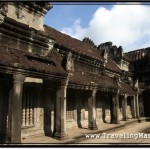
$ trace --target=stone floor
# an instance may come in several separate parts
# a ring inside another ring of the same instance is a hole
[[[127,121],[120,121],[120,124],[116,124],[104,123],[101,121],[97,123],[98,129],[99,130],[89,130],[86,125],[81,128],[74,127],[74,128],[67,129],[67,132],[68,138],[64,140],[58,140],[51,137],[46,136],[42,134],[31,136],[21,140],[23,145],[26,144],[44,144],[44,145],[47,144],[62,144],[77,143],[85,139],[85,134],[99,133],[112,131],[116,131],[116,130],[125,128],[125,126],[131,125],[138,124],[138,123],[137,119],[130,119]]]
[[[108,134],[109,136],[108,138],[102,134],[101,133],[102,137],[98,138],[89,138],[82,140],[79,141],[80,144],[109,144],[107,143],[112,144],[117,144],[115,143],[124,144],[135,144],[133,145],[141,144],[139,145],[144,144],[149,144],[150,146],[150,136],[146,137],[150,134],[150,122],[141,122],[143,123],[138,123],[134,124],[134,126],[131,124],[126,127],[122,129],[119,129],[115,131],[111,131],[107,132],[107,136]],[[124,134],[128,135],[128,136],[127,136],[123,138],[115,138],[115,135],[122,135]],[[140,133],[140,135],[139,137],[137,133]],[[146,136],[142,136],[142,134],[145,134]],[[132,135],[131,139],[129,136],[130,135]],[[105,132],[104,134],[106,135]],[[112,136],[111,138],[109,137]]]

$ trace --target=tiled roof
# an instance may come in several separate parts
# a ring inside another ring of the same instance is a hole
[[[49,74],[65,76],[68,74],[66,72],[61,65],[62,58],[60,56],[56,51],[52,51],[50,55],[47,57],[43,57],[27,52],[10,48],[6,48],[6,46],[1,46],[0,49],[0,65],[6,66],[19,68],[22,69],[30,70],[42,73],[51,73]]]
[[[112,71],[114,71],[118,73],[119,73],[123,72],[121,70],[117,65],[118,64],[114,64],[116,63],[112,60],[110,59],[108,59],[106,64],[106,68],[107,68]]]
[[[101,52],[95,48],[94,48],[88,44],[76,39],[71,37],[68,35],[62,33],[52,28],[45,25],[44,24],[46,34],[47,34],[52,38],[57,41],[56,42],[56,43],[70,49],[71,50],[72,50],[80,54],[86,55],[90,57],[92,57],[96,59],[102,59],[101,54]]]
[[[85,72],[78,70],[77,69],[74,73],[74,75],[70,78],[70,82],[72,83],[79,84],[87,85],[91,85],[95,83],[98,87],[103,88],[117,88],[117,85],[115,84],[113,79],[107,76],[103,75],[96,74],[89,72]]]
[[[60,32],[52,28],[45,25],[45,30],[46,34],[47,34],[56,41],[56,43],[63,46],[80,54],[81,55],[83,54],[88,56],[91,57],[96,58],[94,59],[104,60],[102,56],[102,51],[101,51],[96,48],[94,48],[88,44],[74,38],[70,37],[70,36]],[[121,71],[119,67],[112,61],[114,60],[108,59],[108,62],[106,64],[106,68],[110,69],[108,70],[114,71],[116,72],[121,73]]]
[[[125,83],[121,82],[120,85],[120,90],[121,94],[125,94],[134,95],[135,93],[132,87],[130,87],[132,86],[127,83]]]

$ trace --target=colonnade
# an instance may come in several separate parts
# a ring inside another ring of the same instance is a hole
[[[23,85],[25,78],[25,76],[20,74],[16,74],[14,75],[13,76],[13,85],[10,94],[9,98],[8,119],[8,133],[7,131],[8,141],[11,143],[20,143],[21,141],[21,123],[25,124],[24,117],[22,119],[22,101]],[[68,79],[63,79],[65,80],[60,81],[60,84],[57,89],[56,96],[55,110],[54,127],[54,137],[59,139],[63,139],[67,137],[66,130],[66,97],[67,93]],[[88,128],[91,130],[97,129],[96,118],[96,94],[98,90],[97,88],[92,88],[94,89],[88,90],[89,94],[88,101]],[[116,92],[112,93],[111,108],[111,123],[118,124],[119,122],[119,98],[120,92],[118,89]],[[132,114],[133,118],[138,118],[138,120],[140,116],[139,113],[138,94],[132,96],[131,102]],[[127,96],[128,95],[124,94],[121,99],[122,103],[122,113],[123,119],[125,122],[128,118],[127,117]],[[30,123],[32,120],[28,119]]]

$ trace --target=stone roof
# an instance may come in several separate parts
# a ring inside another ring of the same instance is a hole
[[[16,68],[25,69],[23,70],[28,70],[36,72],[44,73],[49,74],[61,76],[66,76],[67,74],[67,73],[63,68],[61,65],[62,59],[59,54],[55,51],[52,51],[47,57],[43,57],[27,52],[10,48],[6,46],[1,46],[0,49],[0,65]]]
[[[135,93],[135,92],[132,87],[129,83],[121,82],[120,85],[120,93],[123,94],[134,95]]]
[[[85,55],[93,58],[96,59],[100,60],[104,58],[101,56],[101,52],[98,49],[91,46],[87,43],[84,42],[71,37],[71,36],[65,34],[60,32],[55,29],[52,28],[45,25],[44,24],[46,34],[48,34],[51,38],[55,40],[57,44],[65,47],[75,52],[76,52],[81,55]]]
[[[27,70],[35,72],[43,73],[51,75],[66,76],[67,76],[67,72],[66,71],[62,65],[63,58],[61,56],[57,51],[53,49],[47,56],[41,56],[32,53],[19,50],[18,49],[6,48],[8,46],[4,45],[6,46],[1,46],[0,51],[0,65]],[[53,39],[57,45],[67,48],[71,51],[78,53],[80,55],[84,55],[94,59],[105,61],[102,55],[102,51],[98,50],[97,48],[90,45],[89,44],[71,37],[45,25],[44,27],[45,31],[38,31],[36,32],[40,33],[46,37],[49,37]],[[118,86],[114,81],[114,79],[102,74],[98,74],[91,72],[86,71],[84,72],[80,70],[76,69],[75,68],[74,74],[70,79],[70,83],[81,84],[86,85],[90,85],[94,83],[98,85],[98,87],[103,88],[118,88]],[[120,68],[118,66],[112,59],[108,59],[106,64],[106,68],[111,71],[114,72],[120,73],[122,72]],[[28,27],[29,26],[25,26],[19,22],[19,26],[23,26],[23,28],[27,28],[29,30],[33,30]],[[124,89],[121,91],[126,91],[125,88],[121,88]]]
[[[100,88],[118,88],[118,87],[114,82],[113,78],[111,78],[105,75],[92,73],[93,72],[89,72],[78,70],[76,70],[73,75],[70,79],[70,81],[71,83],[80,84],[91,86],[89,85],[95,85]]]
[[[114,61],[110,59],[108,59],[106,64],[106,68],[110,70],[118,73],[122,73],[121,69],[120,69]]]
[[[52,28],[45,25],[45,30],[46,34],[48,34],[52,39],[56,40],[56,42],[57,44],[65,47],[75,52],[76,52],[81,55],[86,55],[95,59],[101,60],[104,61],[104,58],[102,56],[102,51],[101,51],[96,48],[93,48],[95,47],[89,45],[89,44],[74,38],[70,37],[70,36],[60,32],[55,29]],[[108,62],[106,64],[106,68],[107,68],[112,71],[114,71],[118,73],[121,73],[121,69],[117,66],[112,59],[108,59]]]

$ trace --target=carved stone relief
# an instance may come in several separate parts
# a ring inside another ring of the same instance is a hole
[[[72,57],[72,53],[70,51],[67,56],[66,69],[68,72],[74,72],[74,62]]]

